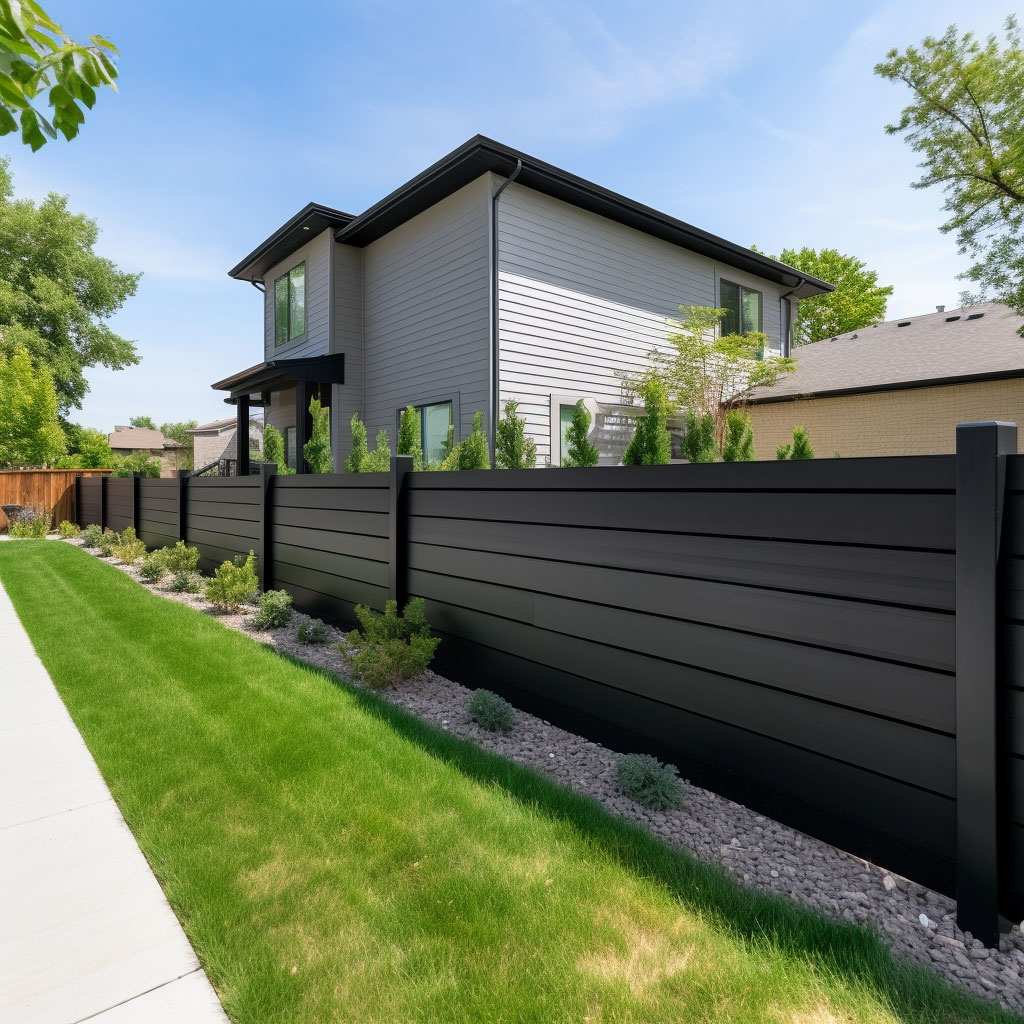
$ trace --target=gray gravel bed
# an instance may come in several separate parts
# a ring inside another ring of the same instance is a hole
[[[558,783],[595,798],[619,816],[645,826],[668,843],[681,847],[706,862],[720,865],[744,885],[784,896],[836,918],[871,927],[888,942],[896,955],[917,962],[977,996],[1000,1004],[1005,1009],[1024,1014],[1024,937],[1018,924],[1001,939],[999,949],[989,949],[956,926],[954,900],[685,781],[681,810],[653,811],[622,795],[615,782],[617,753],[521,711],[509,736],[487,732],[470,719],[467,706],[473,691],[429,670],[413,680],[379,693],[383,698],[485,749],[538,770]],[[163,584],[144,587],[215,616],[223,624],[349,680],[353,677],[336,646],[343,632],[332,627],[325,645],[301,644],[296,637],[298,624],[308,617],[296,612],[288,627],[258,632],[251,626],[252,610],[231,614],[217,614],[201,595],[175,594]],[[138,580],[136,569],[107,560]]]

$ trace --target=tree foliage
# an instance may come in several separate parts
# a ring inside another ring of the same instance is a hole
[[[691,463],[709,463],[717,461],[719,450],[715,433],[715,417],[709,413],[698,413],[688,409],[685,419],[685,434],[682,440],[682,456]]]
[[[272,424],[266,424],[263,433],[263,461],[275,464],[279,475],[292,475],[296,471],[287,465],[287,458],[283,436]]]
[[[82,45],[72,40],[35,0],[6,0],[0,3],[0,136],[21,131],[22,141],[35,151],[59,133],[69,140],[75,137],[84,119],[83,108],[90,109],[94,106],[97,89],[106,86],[116,91],[117,70],[110,57],[118,53],[113,43],[99,35],[90,36],[90,45]],[[44,95],[54,112],[48,119],[38,107],[37,101]]]
[[[360,472],[363,462],[368,454],[367,437],[367,431],[365,426],[356,414],[352,415],[350,422],[350,429],[352,436],[352,442],[349,455],[346,459],[345,468],[346,472]]]
[[[61,468],[115,468],[115,457],[110,447],[107,434],[95,428],[83,428],[75,424],[71,424],[65,429],[68,442],[69,454],[57,460],[56,465]]]
[[[9,355],[0,354],[0,463],[21,466],[41,466],[51,464],[66,452],[66,439],[58,417],[57,397],[52,376],[46,366],[34,367],[26,349],[17,346]]]
[[[567,445],[566,455],[562,464],[566,467],[583,468],[597,465],[599,460],[599,449],[588,440],[591,422],[591,416],[582,399],[575,403],[566,439]]]
[[[818,341],[880,323],[884,320],[888,300],[894,287],[879,285],[877,272],[867,268],[863,261],[834,249],[816,249],[805,247],[799,250],[784,249],[775,259],[835,286],[835,291],[800,299],[792,329],[792,342],[794,346]]]
[[[490,469],[487,438],[484,432],[482,412],[478,411],[473,414],[471,433],[458,444],[453,445],[441,465],[441,469],[446,471],[484,469]]]
[[[814,453],[806,429],[800,425],[794,428],[792,443],[777,446],[776,453],[777,460],[799,460],[814,459]]]
[[[421,441],[421,427],[419,410],[412,406],[407,406],[402,412],[400,417],[397,450],[398,455],[412,455],[414,471],[423,470],[423,453]]]
[[[536,445],[532,438],[525,436],[525,420],[517,415],[518,401],[510,400],[505,403],[503,416],[496,426],[495,463],[501,469],[517,469],[536,468]]]
[[[722,459],[726,462],[755,461],[753,426],[749,416],[742,412],[732,411],[727,414],[725,438],[722,453]]]
[[[149,415],[141,415],[139,416],[134,416],[129,419],[129,424],[132,428],[157,430],[158,428],[154,420]]]
[[[718,308],[698,306],[681,307],[682,319],[672,325],[678,329],[669,335],[670,352],[654,349],[649,356],[652,371],[664,383],[668,400],[698,415],[710,416],[714,419],[716,444],[719,451],[724,441],[726,412],[725,402],[737,403],[757,387],[773,387],[783,375],[795,369],[795,360],[764,355],[766,336],[760,332],[719,336],[719,325],[726,311]],[[632,381],[628,384],[636,391],[637,382]]]
[[[383,429],[377,432],[375,440],[375,449],[366,453],[362,460],[359,472],[390,472],[391,458],[391,445],[389,432]]]
[[[69,212],[66,198],[52,193],[37,206],[32,200],[13,200],[13,187],[6,159],[0,162],[0,353],[10,353],[16,346],[24,346],[36,366],[46,366],[53,375],[60,412],[65,413],[72,407],[80,407],[88,388],[83,371],[97,364],[116,370],[139,362],[133,343],[116,334],[106,322],[136,290],[140,275],[122,272],[109,260],[98,256],[92,251],[98,236],[97,224],[87,217]]]
[[[132,477],[136,473],[141,473],[144,477],[155,478],[160,478],[162,469],[161,464],[146,451],[139,450],[124,456],[114,456],[114,471],[112,475],[116,477]]]
[[[628,465],[661,465],[669,463],[671,456],[671,440],[667,427],[667,420],[672,408],[664,381],[656,374],[647,375],[636,384],[636,391],[644,406],[644,413],[636,420],[636,430],[623,455],[623,464]]]
[[[912,94],[898,121],[885,127],[888,133],[901,135],[921,159],[922,175],[914,188],[940,187],[945,193],[944,207],[949,217],[940,229],[955,236],[960,252],[975,260],[963,276],[1024,314],[1024,50],[1014,17],[1005,23],[1005,47],[992,35],[983,43],[970,32],[961,35],[954,24],[940,37],[926,37],[920,45],[891,50],[874,69],[883,78],[906,85]]]
[[[312,424],[309,440],[303,445],[303,455],[312,473],[323,474],[333,472],[333,458],[330,437],[330,410],[322,405],[318,398],[314,397],[310,400],[309,408]]]

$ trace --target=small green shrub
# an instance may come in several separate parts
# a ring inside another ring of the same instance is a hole
[[[165,547],[159,551],[167,569],[173,573],[197,569],[200,553],[197,547],[187,545],[180,540],[172,547]]]
[[[619,756],[617,767],[617,779],[620,790],[628,797],[650,808],[662,810],[681,807],[681,793],[677,771],[674,766],[663,764],[655,758],[645,754],[632,753]]]
[[[144,556],[146,552],[145,544],[137,538],[134,528],[130,526],[124,529],[118,536],[118,542],[112,549],[113,554],[125,564],[132,564]]]
[[[730,462],[755,461],[753,429],[752,422],[747,414],[740,412],[728,412],[726,422],[726,433],[723,448],[723,462]]]
[[[177,571],[173,573],[169,588],[172,592],[187,593],[201,593],[204,586],[204,578],[200,572],[186,569]]]
[[[258,610],[252,624],[258,628],[280,628],[288,624],[292,616],[292,595],[284,590],[271,590],[261,594],[259,598]]]
[[[226,560],[217,569],[213,577],[205,583],[205,596],[214,605],[224,611],[230,612],[235,611],[242,605],[252,600],[259,592],[259,583],[255,570],[255,553],[251,549],[247,557],[236,556],[234,560]]]
[[[399,615],[396,602],[392,600],[386,602],[384,614],[380,614],[362,605],[356,605],[356,614],[363,628],[349,633],[343,639],[339,648],[364,683],[373,688],[384,688],[419,674],[429,666],[440,640],[433,635],[425,614],[423,598],[413,598],[406,606],[403,614]]]
[[[112,557],[115,549],[120,542],[118,535],[110,528],[106,528],[102,532],[97,544],[101,557]]]
[[[102,528],[97,523],[91,523],[86,526],[81,534],[84,547],[94,549],[98,547],[103,533]]]
[[[806,429],[800,425],[794,428],[792,443],[778,446],[776,450],[776,459],[780,461],[789,460],[807,460],[815,457]]]
[[[12,538],[31,539],[40,539],[45,538],[49,530],[51,515],[42,505],[36,504],[24,507],[18,512],[9,527],[9,533]]]
[[[63,520],[59,525],[58,530],[59,536],[64,539],[71,539],[79,537],[82,531],[77,524],[68,520]]]
[[[470,717],[487,731],[508,733],[513,728],[516,718],[515,710],[509,703],[498,695],[486,689],[477,689],[470,700],[468,708]]]
[[[325,643],[328,637],[329,629],[323,621],[315,619],[306,619],[300,623],[296,635],[299,642],[307,644],[318,645]]]
[[[145,557],[139,569],[140,578],[147,583],[154,584],[160,582],[167,573],[167,569],[160,551],[156,551]]]

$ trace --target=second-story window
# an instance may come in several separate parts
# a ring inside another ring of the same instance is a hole
[[[720,307],[727,311],[721,322],[721,332],[723,336],[731,334],[745,334],[752,331],[762,331],[762,292],[725,280],[720,280]]]
[[[305,289],[304,282],[305,268],[304,261],[276,279],[274,285],[275,345],[282,345],[301,336],[305,331]]]

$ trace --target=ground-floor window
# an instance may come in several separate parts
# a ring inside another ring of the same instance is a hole
[[[559,409],[560,455],[560,463],[564,465],[567,455],[568,448],[567,437],[571,423],[575,405],[560,404]]]
[[[421,444],[426,462],[440,462],[444,455],[444,447],[452,421],[452,401],[416,406],[420,419]]]

